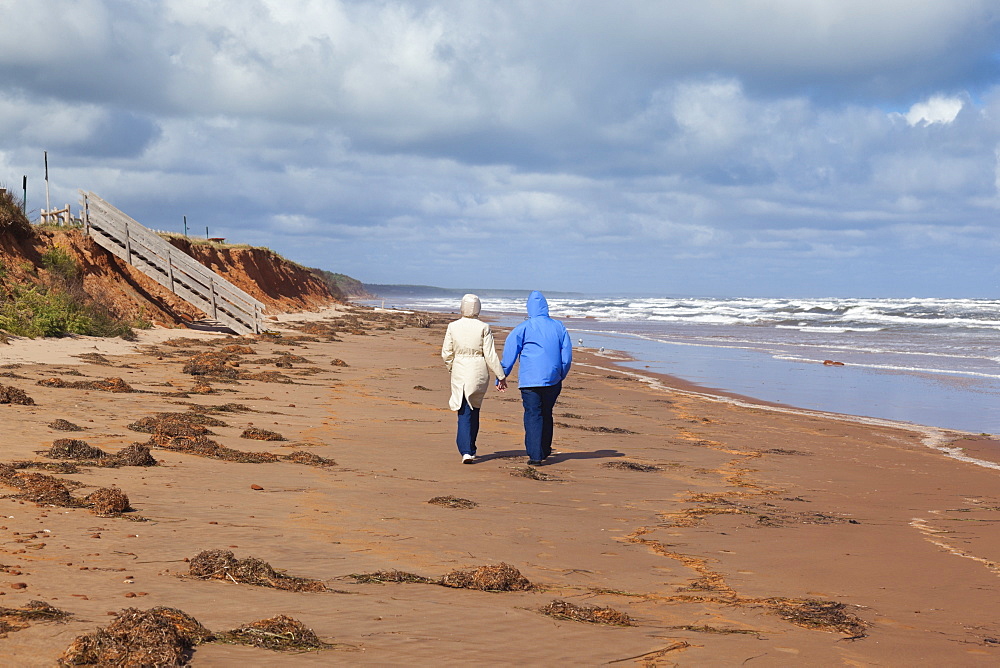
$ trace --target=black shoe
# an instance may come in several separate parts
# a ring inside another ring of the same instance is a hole
[[[529,466],[539,466],[543,464],[543,460],[530,460],[529,458],[528,462],[527,462]]]

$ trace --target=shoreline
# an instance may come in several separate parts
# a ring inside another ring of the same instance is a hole
[[[614,366],[615,372],[633,376],[653,386],[658,384],[664,389],[711,401],[715,401],[806,417],[816,417],[856,424],[903,429],[921,435],[925,446],[957,461],[1000,471],[1000,436],[965,430],[940,427],[912,422],[800,407],[793,404],[770,401],[728,390],[707,386],[669,374],[646,369],[640,370],[624,366],[624,362],[639,361],[626,351],[618,349],[602,352],[586,346],[574,349],[574,356],[581,352],[596,358],[606,360]],[[516,312],[503,312],[495,316],[483,317],[484,321],[489,322],[496,333],[508,334],[511,328],[497,324],[497,319],[524,315]],[[985,440],[989,446],[976,448],[982,456],[976,457],[966,454],[967,447],[957,447],[950,444],[960,440],[966,443]],[[457,312],[441,312],[394,308],[375,308],[382,312],[410,313],[419,312],[438,316],[457,317]],[[568,322],[587,321],[589,318],[560,318]]]
[[[941,435],[948,434],[978,436],[984,434],[967,430],[939,427],[912,422],[802,407],[789,403],[768,400],[722,388],[708,386],[673,375],[648,369],[640,369],[624,366],[626,362],[640,361],[625,350],[617,349],[607,350],[602,353],[589,346],[574,346],[574,356],[581,352],[595,358],[604,360],[613,365],[616,372],[627,374],[643,379],[652,384],[659,383],[666,389],[714,401],[731,402],[751,408],[766,408],[785,413],[820,417],[835,420],[893,428],[907,429],[927,435]],[[507,333],[511,329],[491,323],[496,331]],[[562,318],[567,323],[586,319]],[[504,316],[517,315],[512,312]]]
[[[683,325],[642,320],[602,320],[586,317],[563,317],[576,342],[582,339],[588,346],[629,351],[638,361],[624,364],[642,371],[643,367],[696,383],[714,393],[740,395],[762,401],[845,415],[862,415],[965,432],[1000,434],[1000,420],[993,409],[993,398],[1000,397],[1000,381],[993,371],[985,374],[970,370],[978,364],[992,364],[983,360],[979,339],[969,339],[968,357],[948,346],[947,332],[933,341],[915,330],[896,343],[875,340],[855,341],[850,337],[868,334],[832,335],[785,333],[783,329],[741,327],[734,325]],[[507,300],[483,317],[512,327],[523,315]],[[447,302],[418,302],[426,308],[448,312]],[[600,310],[603,303],[576,308]]]
[[[659,385],[662,389],[707,400],[807,417],[814,417],[856,424],[908,430],[921,435],[925,446],[955,460],[989,469],[1000,470],[1000,439],[993,435],[963,430],[937,427],[917,423],[798,407],[794,405],[768,401],[716,388],[711,388],[667,374],[646,370],[638,370],[620,365],[619,362],[635,360],[623,351],[613,351],[619,357],[612,357],[596,352],[591,348],[583,347],[581,351],[600,359],[608,359],[616,372],[631,375],[653,386]],[[974,448],[979,456],[972,456],[967,452]],[[951,445],[960,440],[963,446]],[[590,362],[591,368],[601,368]]]
[[[1,381],[33,396],[35,406],[0,405],[7,419],[3,461],[53,462],[44,449],[66,435],[113,453],[150,437],[127,426],[159,412],[204,412],[222,420],[206,437],[240,453],[311,454],[334,464],[228,461],[152,446],[158,466],[112,468],[81,465],[76,473],[51,473],[56,479],[81,485],[78,498],[99,487],[118,486],[135,510],[118,517],[0,497],[0,597],[9,609],[39,599],[73,614],[65,623],[35,622],[0,639],[0,656],[24,666],[50,666],[77,635],[108,625],[113,611],[162,605],[184,611],[215,632],[281,613],[297,618],[333,646],[297,655],[216,643],[196,646],[191,665],[455,665],[652,664],[707,665],[990,665],[998,659],[1000,539],[992,528],[1000,520],[995,471],[951,458],[927,446],[912,425],[868,423],[673,387],[671,377],[620,367],[591,351],[581,349],[556,408],[557,455],[526,478],[519,398],[490,391],[483,407],[479,462],[462,466],[454,444],[454,414],[447,409],[449,380],[439,355],[446,317],[417,319],[413,314],[350,310],[303,315],[282,337],[191,336],[183,330],[168,330],[173,343],[141,344],[134,354],[19,365]],[[191,576],[188,560],[211,548],[262,559],[288,575],[321,581],[327,591],[297,592]],[[516,568],[534,586],[527,591],[485,592],[418,582],[360,581],[351,575],[395,571],[430,578],[502,562]],[[631,626],[609,626],[551,617],[540,611],[555,600],[627,613]],[[191,357],[235,345],[229,380],[182,373]],[[117,376],[139,392],[120,394],[37,383],[51,377],[88,381]],[[278,432],[286,441],[250,441],[240,433],[251,427]],[[48,426],[58,417],[84,427],[78,434],[59,432]],[[993,443],[966,439],[973,456],[988,458]],[[444,496],[471,502],[466,508],[429,503]]]

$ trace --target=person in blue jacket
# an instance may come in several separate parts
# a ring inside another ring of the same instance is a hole
[[[509,375],[515,363],[520,359],[518,382],[524,409],[525,445],[530,465],[539,465],[552,453],[553,423],[552,411],[572,363],[572,343],[565,326],[559,321],[549,317],[548,303],[540,291],[532,291],[527,300],[528,318],[513,329],[506,337],[501,364],[505,375]],[[498,381],[498,386],[506,387],[506,381]]]

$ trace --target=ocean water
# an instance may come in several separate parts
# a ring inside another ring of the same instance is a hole
[[[564,320],[577,346],[626,352],[635,360],[624,364],[636,369],[666,373],[703,386],[803,408],[894,420],[976,433],[1000,434],[1000,300],[956,299],[797,299],[621,298],[549,298],[551,314]],[[524,298],[483,298],[483,317],[502,326],[512,326],[525,317]],[[439,298],[394,300],[391,306],[446,312],[456,311],[458,299]],[[843,366],[823,365],[826,360],[841,362]]]

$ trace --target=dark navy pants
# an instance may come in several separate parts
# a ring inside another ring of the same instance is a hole
[[[552,412],[557,399],[561,391],[561,383],[552,386],[526,387],[520,388],[524,410],[525,449],[530,460],[544,460],[551,454],[553,434],[553,419]]]
[[[463,397],[463,402],[462,406],[458,412],[457,445],[461,454],[476,455],[476,442],[479,430],[479,423],[480,409],[472,407],[468,401],[468,399]]]

